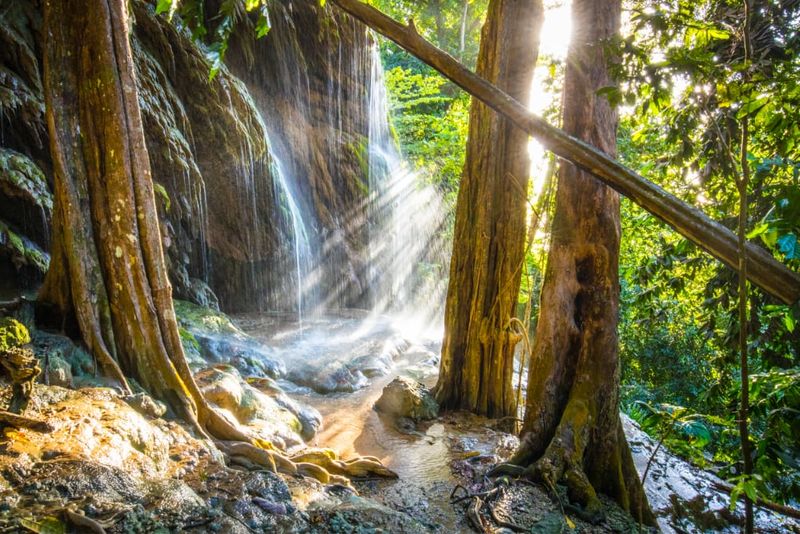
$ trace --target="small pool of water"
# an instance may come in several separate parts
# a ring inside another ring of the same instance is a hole
[[[398,429],[392,419],[374,411],[373,407],[386,385],[398,375],[410,376],[431,387],[435,384],[438,370],[436,362],[420,362],[425,357],[438,356],[441,340],[441,329],[384,316],[371,316],[357,312],[307,320],[302,325],[281,322],[272,317],[250,315],[237,317],[236,322],[245,332],[271,346],[285,363],[289,371],[303,367],[322,367],[333,363],[346,364],[366,355],[394,349],[391,367],[386,375],[370,377],[356,392],[321,394],[307,388],[284,384],[290,396],[319,410],[323,417],[322,428],[308,445],[331,448],[344,458],[360,455],[375,456],[400,476],[397,480],[360,483],[362,493],[391,507],[409,513],[435,531],[459,530],[465,526],[462,507],[450,505],[449,494],[455,486],[465,482],[452,466],[468,455],[496,453],[499,434],[489,428],[485,420],[465,415],[443,418],[419,425],[412,431]],[[507,443],[508,451],[514,447]]]

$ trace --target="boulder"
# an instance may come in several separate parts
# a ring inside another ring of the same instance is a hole
[[[375,410],[398,418],[404,417],[417,421],[435,418],[438,414],[438,405],[427,388],[420,383],[405,377],[397,377],[385,387],[381,396],[374,406]]]
[[[268,441],[283,449],[302,445],[305,439],[311,439],[319,426],[315,418],[315,411],[311,411],[290,400],[278,389],[265,393],[247,383],[233,366],[219,365],[214,367],[205,369],[194,376],[206,398],[226,413],[232,421],[244,426],[248,432]],[[321,419],[317,413],[316,418]]]
[[[43,373],[39,376],[39,381],[44,382],[50,385],[63,387],[67,388],[72,387],[72,371],[70,363],[64,359],[56,355],[51,355],[47,360],[47,366]]]
[[[311,363],[290,370],[287,377],[291,381],[302,386],[307,386],[318,393],[323,394],[338,392],[354,392],[368,385],[368,380],[360,370],[351,368],[347,363],[339,361],[328,361],[317,367]]]

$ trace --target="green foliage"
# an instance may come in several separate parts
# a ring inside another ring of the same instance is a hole
[[[423,74],[398,66],[386,71],[386,80],[393,116],[393,122],[404,154],[416,167],[445,193],[445,200],[453,207],[464,163],[469,111],[469,99],[462,92],[452,96],[443,93],[444,80],[436,74]]]
[[[650,404],[642,401],[638,401],[629,408],[629,414],[641,425],[644,430],[662,440],[668,448],[694,460],[697,464],[702,464],[706,461],[703,455],[704,449],[712,442],[712,429],[704,415],[692,412],[685,407],[668,404]]]
[[[746,495],[750,500],[755,501],[758,497],[758,491],[757,486],[763,479],[760,475],[756,474],[750,475],[744,475],[744,474],[732,478],[731,482],[735,483],[730,495],[730,503],[729,507],[732,512],[735,508],[738,500],[742,495]]]
[[[608,97],[628,106],[621,122],[619,149],[623,162],[731,228],[735,228],[739,202],[734,179],[741,171],[738,159],[743,117],[749,117],[748,162],[751,171],[749,239],[756,240],[791,268],[800,269],[800,184],[799,180],[800,92],[798,88],[800,35],[795,31],[800,5],[789,2],[762,2],[752,15],[754,61],[744,62],[741,32],[743,12],[741,3],[724,0],[660,2],[653,0],[631,0],[630,32],[614,45],[622,56],[616,72],[622,83],[618,95],[609,88]],[[741,386],[736,348],[738,333],[736,274],[647,215],[629,201],[622,202],[623,239],[620,263],[623,306],[620,327],[624,406],[635,411],[636,401],[673,403],[701,415],[713,438],[701,450],[669,440],[667,446],[700,463],[710,461],[744,493],[755,493],[780,501],[800,496],[796,458],[800,445],[795,415],[800,406],[794,384],[800,349],[799,309],[778,304],[757,289],[751,290],[749,312],[749,367],[755,372],[750,386],[754,476],[742,479],[736,418]]]
[[[413,20],[417,30],[423,37],[470,67],[474,66],[478,56],[480,41],[480,32],[485,16],[489,0],[420,0],[411,2],[407,0],[368,0],[369,3],[396,20],[405,22]],[[408,56],[395,48],[391,55]]]
[[[448,211],[448,232],[452,230],[456,197],[464,164],[469,117],[470,99],[434,70],[388,41],[381,41],[381,56],[386,72],[386,81],[394,126],[404,154],[423,175],[442,192]],[[488,0],[424,0],[416,3],[403,0],[371,0],[369,3],[399,21],[413,20],[418,32],[424,37],[468,65],[473,66],[477,60],[480,44],[480,30],[485,17]]]
[[[253,29],[257,38],[265,36],[271,27],[268,13],[269,0],[222,0],[219,4],[217,13],[207,19],[206,0],[157,0],[156,14],[166,13],[171,18],[177,13],[190,30],[195,40],[205,43],[206,47],[206,57],[210,64],[209,79],[213,79],[222,67],[230,38],[236,26],[240,22],[249,14],[254,14],[256,18]]]

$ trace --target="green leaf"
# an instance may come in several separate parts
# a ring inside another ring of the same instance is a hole
[[[257,38],[262,38],[268,33],[271,28],[271,24],[266,11],[262,11],[258,18],[255,29]]]
[[[747,234],[747,239],[752,239],[761,235],[767,232],[770,226],[767,222],[762,222],[757,225],[752,231]]]
[[[783,320],[784,324],[789,332],[793,334],[796,324],[793,314],[789,311],[783,316]]]
[[[175,6],[173,0],[158,0],[156,8],[156,14],[168,13],[173,14]]]
[[[751,501],[755,501],[757,498],[757,490],[753,481],[749,480],[744,483],[744,491],[747,496]]]

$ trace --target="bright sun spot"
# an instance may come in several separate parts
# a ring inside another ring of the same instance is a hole
[[[540,47],[540,56],[553,57],[557,59],[564,59],[566,56],[572,27],[571,10],[571,2],[568,0],[550,0],[545,3],[545,18],[541,32]]]
[[[560,88],[549,86],[545,83],[549,76],[549,67],[551,60],[562,61],[566,58],[572,29],[571,8],[571,0],[550,0],[545,2],[545,18],[541,32],[539,58],[539,64],[535,72],[533,84],[530,97],[529,106],[534,113],[541,116],[547,108],[560,98]],[[537,141],[531,139],[529,146],[529,152],[531,159],[531,172],[533,192],[533,199],[537,198],[541,193],[547,168],[547,153]]]

